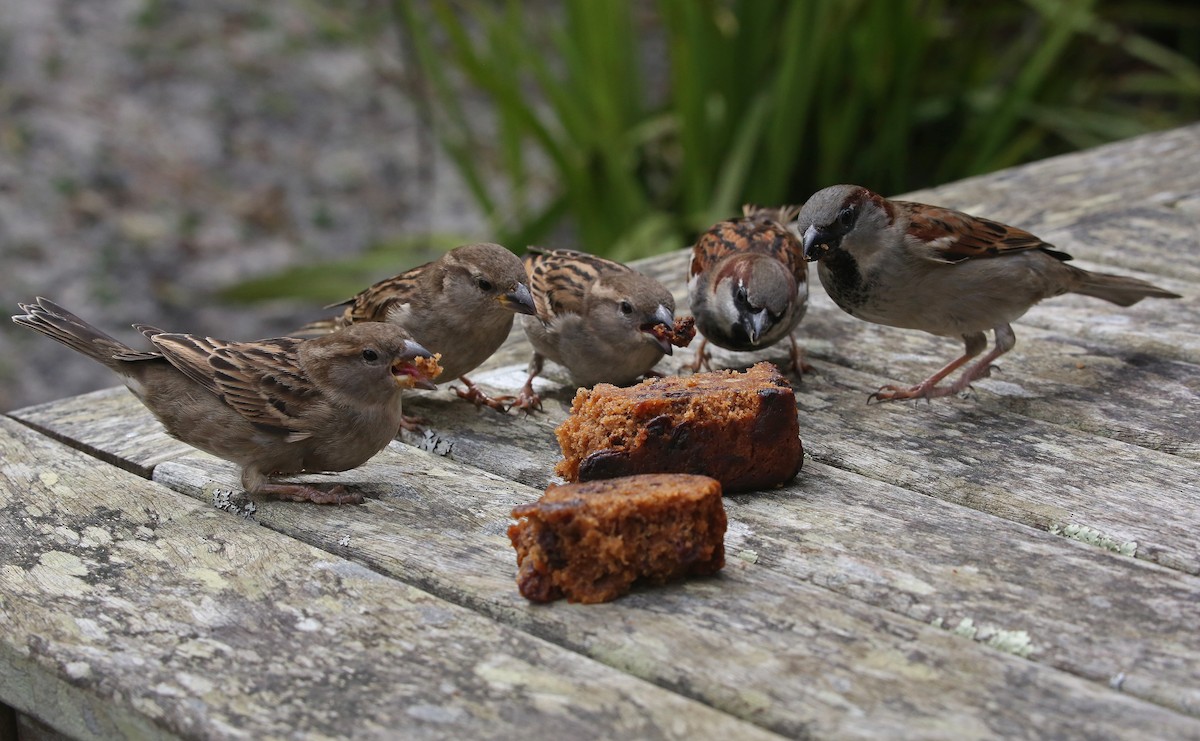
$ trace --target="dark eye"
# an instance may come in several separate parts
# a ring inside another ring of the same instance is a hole
[[[367,348],[362,351],[362,357],[365,361],[370,362],[374,362],[378,360],[379,356],[378,352],[371,348]]]
[[[628,315],[633,312],[633,307],[631,303],[627,300],[621,300],[619,307],[622,314]]]
[[[745,286],[739,285],[736,292],[735,297],[738,302],[742,304],[748,303],[748,294],[747,290]]]
[[[852,207],[846,207],[841,210],[838,215],[837,220],[839,226],[847,230],[851,228],[854,224],[856,216],[855,209]]]
[[[487,292],[493,290],[493,284],[485,278],[480,277],[476,279],[476,283],[478,288],[483,291]]]

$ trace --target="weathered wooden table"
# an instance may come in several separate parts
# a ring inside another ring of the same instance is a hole
[[[972,396],[919,403],[866,405],[867,394],[884,382],[913,382],[960,351],[959,343],[862,323],[837,310],[818,287],[800,334],[817,371],[797,386],[798,412],[808,459],[795,483],[780,490],[729,496],[728,564],[718,577],[640,591],[605,605],[529,604],[516,593],[514,554],[505,534],[512,506],[537,498],[559,456],[552,429],[563,419],[573,390],[545,382],[546,413],[530,417],[476,409],[444,393],[413,395],[408,408],[433,420],[425,436],[396,443],[363,467],[338,477],[367,494],[367,504],[342,508],[246,500],[237,493],[235,469],[170,439],[123,388],[12,412],[0,425],[0,700],[72,736],[113,738],[438,737],[540,738],[981,737],[1200,738],[1200,127],[1189,127],[950,185],[917,197],[1022,225],[1074,255],[1080,265],[1145,277],[1186,297],[1179,301],[1148,301],[1126,310],[1081,297],[1062,297],[1035,307],[1018,326],[1018,346]],[[528,350],[517,335],[475,380],[509,393],[521,386]],[[685,299],[683,251],[644,263]]]

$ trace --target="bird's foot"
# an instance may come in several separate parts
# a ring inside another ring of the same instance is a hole
[[[788,372],[795,375],[798,380],[802,380],[804,374],[815,372],[815,368],[805,360],[803,351],[793,336],[791,339],[791,345],[789,354],[790,362],[790,366]]]
[[[466,386],[466,390],[455,387],[451,387],[458,397],[469,401],[478,406],[485,406],[506,413],[515,401],[513,396],[504,396],[490,397],[471,381],[464,376],[459,378]]]
[[[912,387],[906,388],[890,384],[882,386],[868,397],[867,403],[874,401],[882,402],[924,398],[928,400],[943,397],[957,392],[951,387],[939,386],[926,382]]]
[[[530,414],[543,411],[542,403],[540,397],[533,389],[531,384],[527,384],[518,394],[510,407]]]
[[[361,494],[349,491],[342,485],[336,485],[330,488],[320,488],[305,484],[287,484],[271,483],[260,486],[256,493],[274,497],[285,501],[308,502],[327,505],[360,504],[364,502],[364,498]]]

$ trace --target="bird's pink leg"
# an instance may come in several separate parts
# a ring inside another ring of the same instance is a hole
[[[791,343],[790,356],[791,366],[790,371],[795,373],[798,378],[802,378],[804,373],[811,373],[816,370],[812,365],[806,362],[803,356],[803,352],[796,340],[794,336],[789,335],[789,339]]]
[[[986,345],[986,336],[981,332],[964,336],[965,349],[962,355],[944,366],[919,384],[910,388],[904,388],[889,384],[881,387],[868,397],[868,403],[873,400],[880,401],[893,401],[917,398],[933,399],[956,393],[963,389],[954,387],[937,387],[938,383],[980,353]],[[969,379],[964,386],[969,384]]]
[[[949,393],[954,394],[966,389],[973,381],[990,376],[993,361],[1010,350],[1015,346],[1015,334],[1009,324],[999,325],[994,329],[995,343],[993,349],[977,362],[968,368],[962,375],[950,388]]]
[[[542,371],[544,364],[544,357],[535,352],[531,359],[528,370],[528,378],[510,408],[516,408],[531,413],[535,411],[542,411],[542,406],[540,398],[533,388],[533,380]]]
[[[490,397],[465,376],[460,376],[459,380],[467,386],[465,390],[455,387],[451,387],[459,397],[470,401],[478,406],[486,406],[505,413],[510,407],[510,403],[515,397],[507,396]]]
[[[707,370],[711,369],[710,360],[710,355],[705,351],[708,343],[707,338],[702,338],[700,345],[695,354],[694,360],[690,366],[690,370],[695,373],[701,370]]]

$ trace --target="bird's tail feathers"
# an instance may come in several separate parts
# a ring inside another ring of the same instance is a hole
[[[123,356],[140,355],[136,351],[90,324],[62,307],[47,299],[38,296],[33,304],[17,304],[25,314],[11,317],[15,323],[28,327],[110,367],[116,367]]]
[[[1086,271],[1078,268],[1073,268],[1076,272],[1077,281],[1071,292],[1102,299],[1124,307],[1132,305],[1145,298],[1181,298],[1180,295],[1156,286],[1146,281],[1131,277]]]

